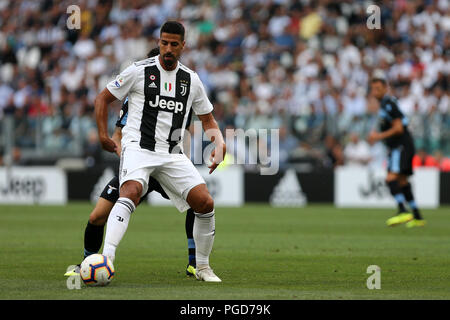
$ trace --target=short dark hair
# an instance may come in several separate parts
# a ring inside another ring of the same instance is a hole
[[[185,32],[185,28],[184,27],[180,22],[176,21],[166,21],[161,28],[160,32],[160,36],[163,32],[173,34],[177,34],[181,36],[181,40],[184,41]]]
[[[159,47],[154,47],[156,48],[151,49],[147,55],[147,58],[150,58],[156,56],[160,54]]]
[[[381,82],[383,85],[387,85],[387,83],[386,79],[378,77],[374,78],[372,78],[371,81],[371,83]]]

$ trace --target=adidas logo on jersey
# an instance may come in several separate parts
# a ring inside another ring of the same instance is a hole
[[[176,101],[169,99],[164,98],[166,97],[161,97],[157,94],[154,102],[150,101],[149,102],[150,107],[159,108],[163,110],[173,111],[175,113],[183,112],[184,108],[184,106],[182,102]]]
[[[153,83],[152,81],[151,85],[150,83],[148,87],[151,88],[156,88],[157,87],[154,81]]]

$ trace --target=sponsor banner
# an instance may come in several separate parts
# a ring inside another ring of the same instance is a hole
[[[273,206],[278,207],[300,207],[310,203],[320,203],[333,202],[333,182],[334,176],[332,170],[325,170],[318,172],[298,172],[293,169],[280,172],[275,175],[262,175],[256,172],[245,172],[245,202],[258,202],[269,203]]]
[[[386,170],[384,169],[372,170],[366,167],[350,166],[346,166],[336,168],[334,189],[335,195],[335,205],[339,207],[396,207],[395,201],[391,195],[385,182]],[[439,180],[440,174],[438,170],[433,168],[419,168],[414,171],[414,175],[410,179],[416,201],[419,207],[428,208],[435,208],[439,206],[439,192],[440,182]]]
[[[450,204],[450,172],[441,172],[440,177],[440,203],[443,204]]]
[[[269,201],[272,206],[279,207],[299,207],[307,205],[307,198],[303,192],[300,184],[298,178],[294,169],[288,169],[282,177],[274,187],[273,191],[270,196]]]
[[[66,174],[61,168],[51,167],[31,166],[33,167],[12,167],[10,168],[0,167],[0,203],[5,204],[63,204],[67,203],[67,187]]]
[[[209,174],[209,170],[206,166],[196,167],[205,180],[209,191],[214,200],[215,206],[240,206],[244,204],[244,172],[242,166],[233,165],[222,168],[218,168],[211,174]],[[149,203],[153,205],[172,206],[171,201],[164,199],[158,192],[153,192],[149,194],[148,199]]]
[[[84,170],[68,170],[66,171],[68,183],[68,196],[69,200],[82,201],[90,200],[92,203],[97,202],[99,196],[106,185],[118,172],[118,163],[114,163],[111,165],[94,167]]]
[[[107,184],[115,177],[115,172],[112,168],[108,167],[103,170],[103,171],[101,175],[99,176],[97,181],[93,187],[91,192],[90,195],[90,200],[93,204],[97,202],[99,197]],[[112,190],[108,190],[108,195],[109,193]]]

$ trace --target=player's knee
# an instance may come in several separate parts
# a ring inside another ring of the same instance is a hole
[[[133,181],[128,181],[123,184],[120,190],[120,197],[124,197],[129,199],[133,201],[136,206],[140,203],[139,202],[142,192],[142,186],[139,182]]]
[[[89,218],[89,222],[90,224],[98,226],[105,225],[107,219],[108,218],[90,214],[92,215]]]
[[[214,209],[214,201],[210,195],[208,195],[208,198],[205,203],[205,209],[206,213],[212,212]]]
[[[198,213],[208,213],[213,211],[214,209],[214,201],[210,195],[208,194],[202,198],[196,211]]]
[[[93,225],[100,226],[105,225],[107,220],[108,216],[107,214],[101,214],[95,210],[90,214],[89,219],[89,223]]]

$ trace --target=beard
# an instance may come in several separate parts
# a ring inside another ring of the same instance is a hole
[[[170,54],[164,54],[162,59],[165,66],[170,68],[171,67],[175,64],[177,60],[174,55]]]

